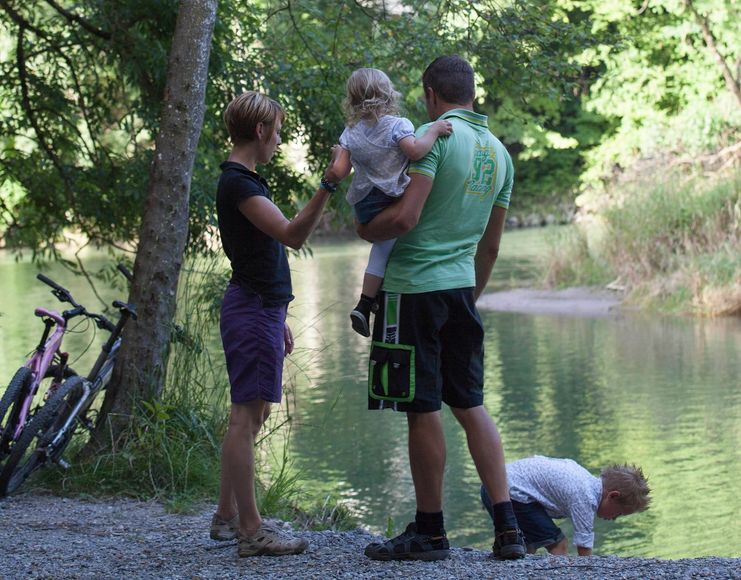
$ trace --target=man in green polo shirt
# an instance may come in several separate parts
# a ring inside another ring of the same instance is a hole
[[[417,504],[416,518],[399,537],[366,546],[365,554],[372,559],[445,559],[449,554],[442,509],[445,443],[440,410],[445,402],[466,432],[469,449],[484,486],[492,499],[495,527],[494,556],[503,559],[523,558],[526,550],[509,499],[503,449],[497,427],[483,406],[483,327],[474,303],[487,283],[496,259],[513,182],[513,163],[503,144],[488,131],[487,118],[473,111],[474,75],[469,63],[457,56],[442,56],[430,64],[422,78],[429,119],[448,119],[454,128],[449,138],[437,140],[428,156],[410,166],[411,181],[400,200],[367,224],[358,227],[358,233],[369,242],[397,238],[385,274],[379,310],[375,320],[369,368],[369,409],[389,408],[407,413],[410,463]],[[419,128],[417,137],[426,130],[427,125]]]

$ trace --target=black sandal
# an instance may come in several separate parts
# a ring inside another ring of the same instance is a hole
[[[446,559],[449,555],[449,543],[445,535],[437,536],[431,536],[418,533],[416,527],[416,523],[411,522],[402,534],[383,543],[372,543],[365,547],[365,556],[375,560],[423,560],[428,561]]]

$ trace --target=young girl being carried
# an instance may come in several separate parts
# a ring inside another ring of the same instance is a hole
[[[446,120],[435,121],[421,137],[415,138],[413,124],[406,118],[398,116],[400,95],[384,72],[371,68],[360,68],[352,73],[347,82],[347,94],[343,104],[346,117],[346,126],[339,140],[341,150],[335,162],[334,170],[340,180],[347,176],[352,168],[355,173],[347,194],[347,201],[353,206],[356,219],[362,224],[368,223],[384,209],[402,195],[410,180],[406,172],[410,160],[415,161],[427,155],[438,137],[451,135],[452,124]],[[381,287],[387,262],[395,241],[391,240],[373,243],[364,277],[360,300],[350,315],[353,329],[365,337],[370,335],[370,316],[377,294]]]

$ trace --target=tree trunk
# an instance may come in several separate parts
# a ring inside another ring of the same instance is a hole
[[[212,34],[216,16],[217,0],[181,0],[169,60],[159,133],[157,137],[134,267],[134,277],[130,297],[138,312],[138,320],[128,323],[111,382],[108,386],[93,440],[95,446],[116,444],[138,402],[155,400],[160,396],[165,377],[178,283],[187,237],[190,187],[193,164],[204,117],[206,86]]]

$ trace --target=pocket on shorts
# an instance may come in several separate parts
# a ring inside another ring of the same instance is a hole
[[[377,342],[373,341],[369,360],[368,389],[370,398],[381,400],[399,402],[410,402],[414,400],[415,392],[415,375],[414,346],[391,343]]]

